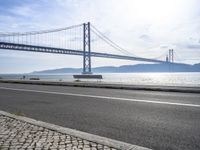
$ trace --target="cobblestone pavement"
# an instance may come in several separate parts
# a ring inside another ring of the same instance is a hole
[[[34,125],[21,121],[2,115],[0,115],[0,150],[17,149],[23,150],[26,149],[28,150],[31,149],[39,150],[44,149],[42,150],[49,149],[55,150],[57,149],[62,150],[66,149],[67,150],[114,150],[116,149],[107,146],[92,142],[76,137],[56,132],[52,130],[46,129],[46,128]]]

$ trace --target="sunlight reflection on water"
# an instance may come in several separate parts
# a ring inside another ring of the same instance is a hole
[[[105,81],[119,82],[119,80],[124,83],[131,84],[146,84],[161,85],[180,86],[200,86],[200,73],[126,73],[128,74],[125,73],[121,74],[107,74],[105,77]]]

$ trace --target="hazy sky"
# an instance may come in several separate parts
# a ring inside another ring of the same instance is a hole
[[[173,48],[175,51],[175,61],[192,64],[200,62],[200,0],[0,0],[0,32],[18,32],[49,29],[74,25],[89,21],[107,36],[124,48],[138,56],[150,58],[155,58],[166,53],[169,48]],[[0,73],[15,73],[30,72],[36,70],[40,70],[56,68],[71,67],[82,67],[82,57],[75,56],[35,53],[0,50]],[[98,66],[113,65],[117,66],[127,64],[134,64],[139,62],[127,61],[123,61],[107,59],[93,58],[92,61],[92,66]]]

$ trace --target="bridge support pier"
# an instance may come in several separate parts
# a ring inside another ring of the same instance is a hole
[[[90,22],[86,23],[84,23],[83,26],[83,70],[82,74],[92,74],[91,69],[91,52],[90,37]]]

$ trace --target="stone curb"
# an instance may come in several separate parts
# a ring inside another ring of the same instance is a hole
[[[20,80],[5,80],[1,79],[0,82],[5,83],[10,83],[27,84],[44,85],[64,86],[82,87],[99,88],[119,89],[134,90],[138,90],[155,91],[172,92],[192,93],[200,93],[200,87],[190,87],[172,86],[166,86],[148,85],[136,85],[118,84],[100,83],[82,82],[62,82],[44,81],[38,81]]]
[[[135,145],[134,145],[119,141],[103,137],[95,135],[80,131],[68,128],[66,128],[56,125],[40,121],[29,118],[8,113],[9,112],[1,111],[0,109],[0,115],[3,115],[18,120],[29,123],[30,124],[43,127],[57,132],[73,136],[77,137],[93,142],[104,145],[118,149],[125,150],[151,150],[148,148],[143,147]]]

